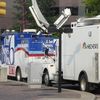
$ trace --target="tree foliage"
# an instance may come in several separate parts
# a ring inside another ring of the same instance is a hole
[[[100,13],[100,0],[84,0],[84,2],[86,6],[87,10],[86,14],[88,15],[86,16],[92,16],[99,15]]]
[[[56,10],[55,9],[51,9],[54,7],[55,3],[55,1],[53,0],[37,0],[37,2],[42,13],[50,24],[54,22],[57,16],[56,14]]]
[[[14,5],[15,12],[14,13],[15,17],[14,17],[17,23],[16,22],[13,26],[14,29],[18,31],[23,30],[23,28],[34,28],[32,29],[37,28],[38,28],[34,19],[33,16],[32,16],[30,11],[29,10],[29,6],[31,6],[32,5],[31,0],[16,0],[16,2],[14,1],[15,4]],[[49,23],[55,22],[53,21],[56,19],[55,10],[51,10],[51,9],[54,5],[55,4],[54,0],[37,0],[37,4],[38,2],[39,7],[41,10],[41,11],[46,18]]]
[[[21,31],[26,28],[31,28],[31,27],[33,23],[32,24],[33,20],[32,22],[33,18],[29,10],[30,9],[28,9],[31,4],[31,0],[17,0],[15,1],[14,2],[14,14],[13,12],[14,16],[14,20],[16,20],[16,22],[13,26],[13,30],[14,29],[17,31]]]

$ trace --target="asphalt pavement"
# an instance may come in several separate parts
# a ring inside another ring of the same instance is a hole
[[[62,92],[60,93],[59,94],[57,88],[53,87],[49,87],[41,86],[41,88],[29,88],[29,84],[28,83],[13,81],[8,80],[7,82],[0,82],[0,100],[94,100],[96,99],[94,94],[89,93],[85,92],[78,91],[66,89],[62,89]]]

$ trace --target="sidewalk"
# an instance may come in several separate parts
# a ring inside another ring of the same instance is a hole
[[[0,100],[95,100],[95,95],[94,95],[90,93],[78,91],[66,89],[62,89],[62,92],[60,93],[59,94],[57,88],[52,87],[48,87],[42,86],[42,87],[38,89],[28,88],[28,84],[26,83],[13,81],[10,81],[6,82],[2,83],[4,82],[1,83],[0,81]]]
[[[75,91],[75,90],[63,89],[61,93],[58,93],[56,88],[56,90],[53,90],[53,88],[52,89],[50,87],[48,89],[49,92],[46,92],[46,89],[45,89],[43,94],[44,94],[44,96],[42,96],[43,97],[37,100],[95,100],[95,95],[90,93],[87,93],[87,92]],[[49,91],[50,88],[50,91]],[[46,92],[46,93],[45,92]]]

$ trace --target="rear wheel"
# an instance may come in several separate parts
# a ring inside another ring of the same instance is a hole
[[[83,74],[80,78],[79,82],[80,80],[80,90],[83,91],[88,91],[89,89],[88,81],[86,75]]]
[[[21,81],[22,77],[21,74],[21,70],[18,68],[16,71],[16,79],[17,81]]]

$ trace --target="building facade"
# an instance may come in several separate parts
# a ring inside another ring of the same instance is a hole
[[[71,16],[69,19],[68,24],[73,21],[74,21],[78,18],[82,16],[85,16],[85,6],[82,2],[82,0],[55,0],[56,2],[56,6],[59,10],[60,14],[61,12],[64,8],[70,8],[71,10],[72,15]]]
[[[71,18],[70,18],[68,23],[70,23],[70,22],[75,20],[78,16],[83,16],[84,14],[84,5],[82,5],[81,0],[55,0],[56,3],[55,8],[59,10],[59,13],[61,13],[61,10],[67,7],[71,9],[72,14]],[[7,8],[6,6],[7,12],[8,13],[4,16],[0,16],[0,30],[5,29],[10,29],[12,26],[15,21],[16,23],[16,20],[15,20],[13,15],[14,9],[13,10],[14,0],[5,0],[7,3]]]
[[[10,29],[11,28],[13,23],[14,23],[13,14],[13,6],[14,0],[5,0],[7,4],[6,9],[6,15],[2,16],[0,16],[0,31],[7,29]]]

